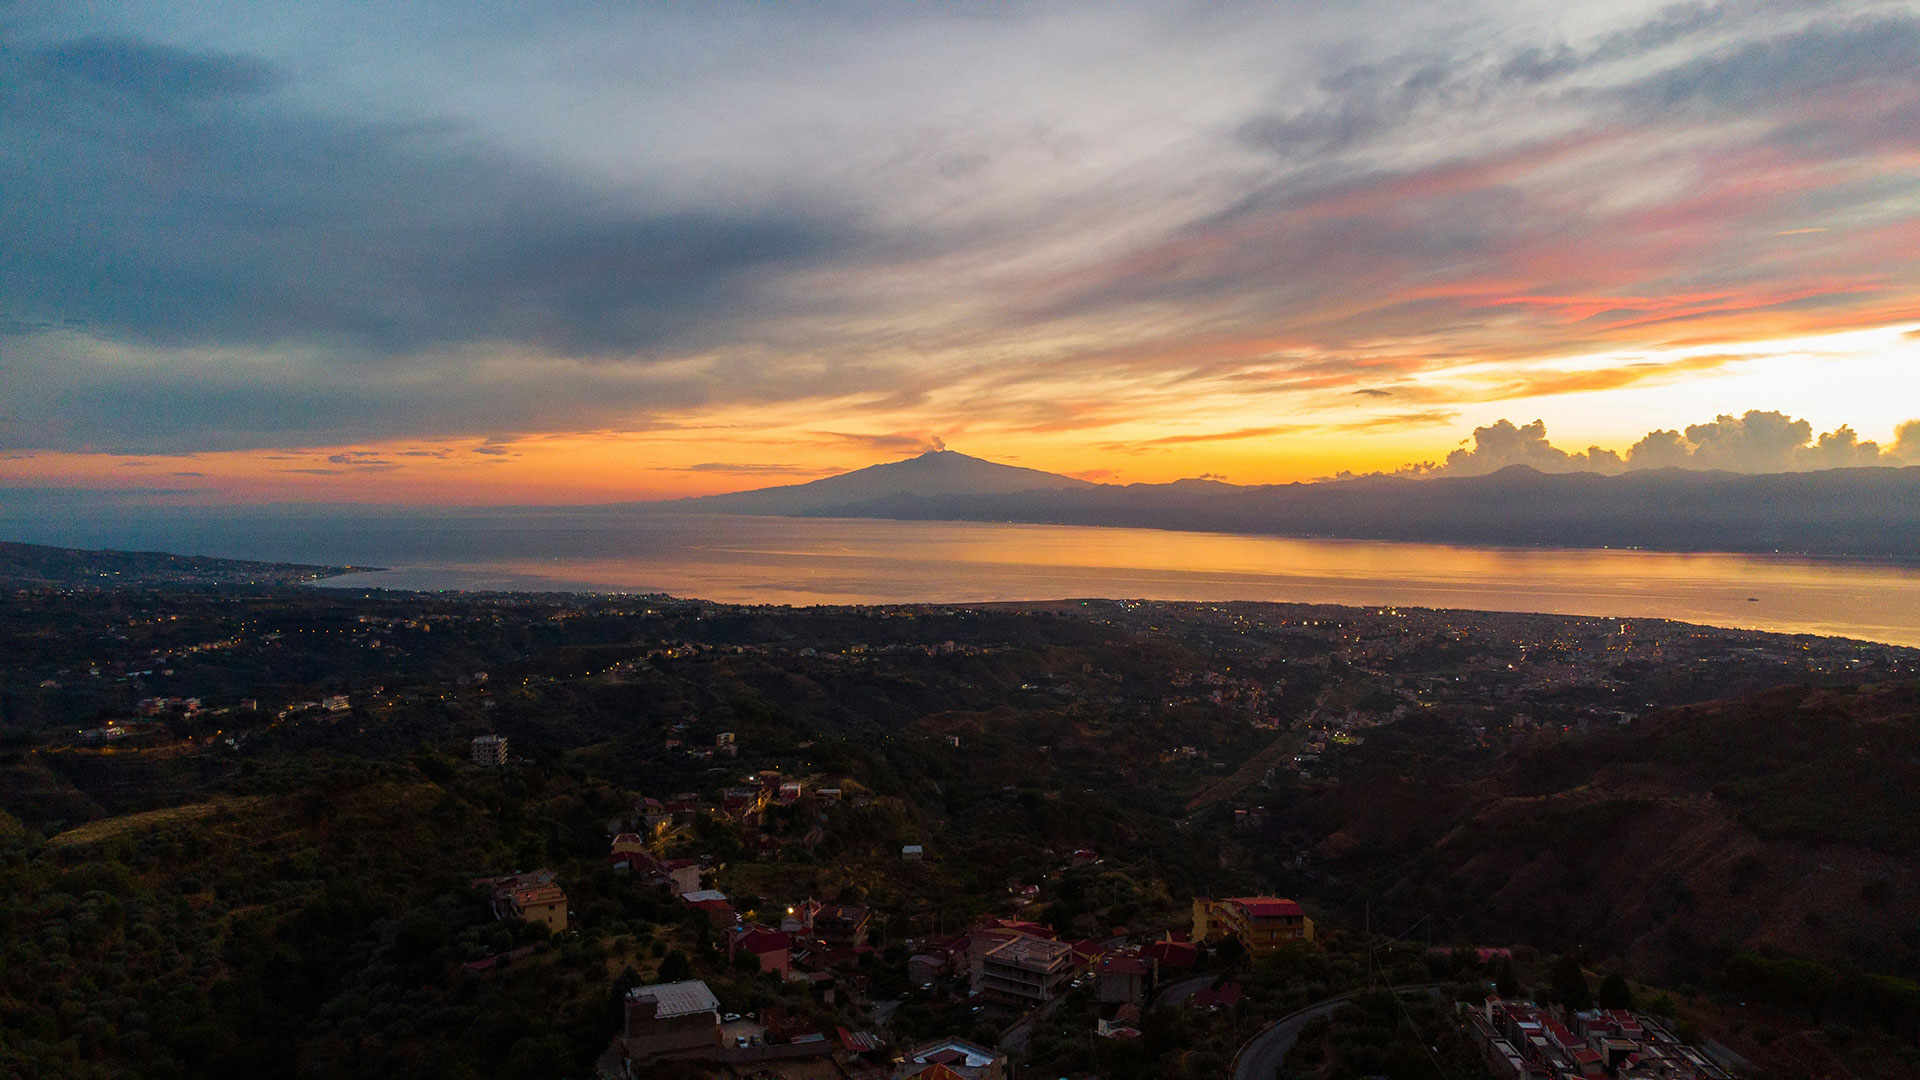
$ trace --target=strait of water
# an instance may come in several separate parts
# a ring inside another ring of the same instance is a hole
[[[1771,556],[1577,549],[1489,548],[1416,543],[1307,539],[1135,529],[1007,524],[677,515],[603,509],[411,512],[307,508],[217,513],[134,513],[94,519],[4,523],[10,538],[80,547],[110,547],[387,569],[328,579],[331,588],[662,592],[723,602],[789,604],[944,603],[1101,597],[1208,601],[1241,600],[1436,607],[1669,619],[1731,627],[1839,635],[1920,647],[1920,567]]]

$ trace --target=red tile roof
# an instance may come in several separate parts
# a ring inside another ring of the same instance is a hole
[[[735,939],[735,945],[757,955],[790,949],[792,944],[791,936],[783,932],[756,928],[747,931]]]
[[[1153,942],[1144,947],[1143,953],[1164,967],[1180,969],[1191,968],[1197,961],[1197,949],[1192,943],[1177,941]]]
[[[557,886],[547,884],[518,889],[514,894],[514,902],[522,907],[531,904],[563,904],[567,901],[564,892]]]
[[[998,918],[990,918],[985,920],[977,927],[976,932],[992,930],[1008,930],[1048,939],[1053,939],[1056,935],[1052,929],[1042,924],[1026,921]]]
[[[869,1032],[851,1032],[843,1027],[838,1027],[837,1032],[841,1045],[851,1054],[867,1053],[878,1049],[885,1044],[881,1039]]]
[[[1291,916],[1301,916],[1303,912],[1299,905],[1292,900],[1267,896],[1259,897],[1231,898],[1228,902],[1239,907],[1252,917],[1259,918],[1267,918]]]

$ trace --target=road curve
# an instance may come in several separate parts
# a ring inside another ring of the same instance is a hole
[[[1210,973],[1195,976],[1163,986],[1153,1000],[1151,1008],[1156,1009],[1182,1006],[1199,990],[1208,988],[1222,976],[1218,973]]]
[[[1235,1057],[1231,1075],[1234,1080],[1273,1080],[1306,1024],[1317,1017],[1328,1016],[1348,999],[1371,988],[1363,988],[1327,999],[1280,1018],[1245,1043]],[[1396,994],[1409,991],[1434,989],[1438,984],[1397,986],[1389,988]]]

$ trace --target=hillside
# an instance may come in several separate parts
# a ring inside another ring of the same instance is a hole
[[[10,1077],[449,1076],[545,1077],[564,1072],[605,1048],[609,970],[659,963],[645,948],[673,909],[590,866],[598,857],[597,818],[622,804],[606,787],[534,771],[509,786],[424,757],[419,767],[317,758],[249,763],[199,802],[102,820],[39,841],[0,811],[0,867],[10,900],[0,912],[0,1074]],[[569,899],[582,910],[598,907],[622,933],[550,943],[527,924],[495,922],[470,878],[531,853],[567,864]],[[536,946],[507,985],[459,975],[459,963],[525,942]],[[547,836],[593,841],[579,853]]]
[[[0,586],[91,586],[145,584],[192,585],[276,585],[300,583],[371,568],[260,562],[154,552],[81,550],[22,543],[0,542]]]
[[[1295,809],[1292,840],[1309,843],[1322,868],[1347,883],[1330,889],[1348,898],[1370,894],[1375,912],[1414,918],[1432,912],[1439,931],[1491,942],[1525,941],[1623,956],[1635,972],[1655,979],[1699,980],[1747,949],[1809,956],[1833,966],[1912,975],[1920,971],[1920,815],[1909,795],[1920,788],[1920,686],[1850,690],[1791,687],[1657,714],[1628,728],[1584,741],[1550,739],[1513,756],[1481,778],[1424,748],[1416,734],[1380,739],[1337,790],[1307,795]]]
[[[635,597],[465,597],[315,589],[25,589],[0,608],[0,956],[0,1075],[9,1077],[586,1076],[620,1022],[610,995],[640,981],[707,980],[726,1011],[799,1010],[820,1030],[876,1030],[897,1045],[954,1033],[993,1044],[1019,1019],[955,993],[918,994],[906,940],[955,935],[989,915],[1038,923],[1074,941],[1187,929],[1195,896],[1294,895],[1318,921],[1320,949],[1242,968],[1246,1011],[1178,1010],[1132,1047],[1089,1045],[1089,1001],[1071,1002],[1030,1032],[1022,1075],[1222,1076],[1246,1028],[1388,971],[1397,982],[1455,979],[1470,996],[1493,972],[1465,946],[1485,943],[1555,951],[1588,944],[1595,962],[1674,991],[1684,1012],[1770,994],[1768,947],[1891,974],[1913,966],[1915,814],[1896,794],[1914,786],[1915,692],[1849,688],[1915,678],[1920,650],[1644,621],[1305,605],[1116,602],[786,609]],[[741,968],[706,913],[608,859],[609,840],[657,798],[650,851],[688,859],[751,920],[814,900],[868,906],[881,944],[874,955],[806,961],[840,992]],[[571,910],[562,936],[493,918],[475,875],[551,868]],[[1903,1037],[1905,1014],[1858,1002],[1829,1015]],[[754,811],[732,800],[746,777],[801,788]],[[504,766],[471,764],[469,739],[485,732],[510,741]],[[1683,705],[1620,730],[1611,718],[1623,701]],[[1789,679],[1826,685],[1686,706]],[[903,1001],[881,1020],[864,1003]],[[1797,1013],[1766,1030],[1801,1031]]]

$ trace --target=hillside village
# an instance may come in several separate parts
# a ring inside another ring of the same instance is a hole
[[[17,934],[0,975],[0,1045],[25,1062],[66,1040],[98,1076],[130,1060],[152,1076],[258,1072],[294,1045],[301,1075],[324,1075],[352,1056],[363,1070],[407,1077],[469,1068],[535,1078],[561,1061],[608,1076],[1097,1076],[1220,1075],[1271,1056],[1252,1041],[1297,1010],[1362,1001],[1299,1046],[1301,1076],[1350,1080],[1381,1071],[1351,1038],[1422,1056],[1409,1031],[1462,1070],[1512,1071],[1507,1051],[1475,1045],[1470,1012],[1528,999],[1584,1040],[1547,967],[1576,954],[1585,977],[1642,976],[1640,1013],[1687,1046],[1710,1030],[1729,1074],[1762,1074],[1771,1055],[1813,1051],[1753,1033],[1789,1028],[1800,1000],[1770,965],[1810,955],[1848,1021],[1899,1037],[1906,968],[1850,958],[1900,955],[1894,913],[1920,908],[1897,866],[1913,852],[1907,819],[1853,809],[1901,777],[1912,649],[1651,622],[1394,609],[1108,601],[786,610],[645,597],[561,598],[30,587],[2,611],[0,795]],[[1676,933],[1728,935],[1715,953],[1625,932],[1577,905],[1605,889],[1594,910],[1642,911]],[[1583,1075],[1589,1063],[1507,1040],[1530,1080]],[[1847,782],[1787,781],[1769,745],[1740,742],[1762,716],[1798,765]],[[1707,853],[1672,871],[1633,868],[1678,827]],[[1579,836],[1578,850],[1622,858],[1603,873],[1562,865],[1540,836]],[[70,1022],[7,1005],[37,992],[71,1001]],[[277,971],[280,998],[246,997],[237,982]],[[293,977],[273,941],[321,959]],[[1848,1060],[1890,1060],[1893,1047],[1855,1041]],[[1823,895],[1796,891],[1799,873],[1827,875]],[[188,971],[192,998],[169,997],[173,971]],[[1861,896],[1883,915],[1853,920]],[[1791,793],[1831,792],[1807,809]]]

